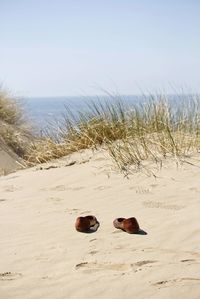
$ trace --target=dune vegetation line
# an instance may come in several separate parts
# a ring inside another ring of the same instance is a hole
[[[79,111],[75,115],[69,108],[65,107],[65,114],[56,129],[56,135],[53,136],[49,133],[51,128],[47,129],[45,134],[41,137],[33,133],[33,129],[26,118],[23,109],[19,101],[17,101],[4,92],[0,90],[0,141],[6,144],[30,166],[39,163],[43,163],[53,159],[59,158],[80,150],[89,148],[96,149],[100,147],[106,150],[110,155],[122,172],[128,172],[131,167],[136,170],[140,169],[145,161],[153,161],[160,164],[168,157],[172,157],[179,161],[183,160],[200,151],[200,102],[198,96],[187,96],[186,100],[180,95],[176,104],[166,96],[162,95],[150,95],[143,104],[138,103],[129,105],[122,100],[110,101],[93,101],[87,104],[87,109],[83,112]]]

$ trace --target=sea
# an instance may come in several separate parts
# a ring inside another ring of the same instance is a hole
[[[89,106],[93,103],[99,104],[100,103],[110,102],[121,101],[128,104],[144,102],[144,98],[140,96],[133,96],[129,95],[127,96],[105,96],[75,97],[34,97],[24,98],[21,102],[27,119],[37,130],[42,131],[47,128],[54,127],[58,124],[62,123],[67,114],[68,108],[75,116],[79,112],[89,111]]]

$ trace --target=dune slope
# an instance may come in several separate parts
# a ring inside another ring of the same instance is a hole
[[[200,191],[200,168],[186,164],[177,169],[175,164],[169,162],[157,174],[157,178],[147,176],[141,173],[135,173],[127,179],[113,170],[112,162],[101,152],[97,152],[93,155],[90,151],[85,151],[67,158],[25,170],[21,170],[4,177],[0,177],[0,225],[1,229],[0,248],[1,255],[0,270],[0,299],[71,298],[77,299],[82,298],[160,298],[200,298],[200,203],[199,199]],[[132,217],[136,217],[141,227],[148,235],[130,235],[113,227],[112,222],[116,217]],[[73,226],[77,216],[92,214],[96,216],[100,223],[98,231],[90,234],[78,233]]]

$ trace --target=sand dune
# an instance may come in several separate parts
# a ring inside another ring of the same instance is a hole
[[[7,174],[23,168],[25,167],[25,165],[22,159],[15,154],[0,138],[0,175],[5,175]]]
[[[103,152],[97,152],[93,154],[89,151],[85,151],[67,158],[25,170],[21,170],[0,178],[0,225],[1,229],[0,248],[1,255],[0,270],[0,299],[72,298],[76,299],[83,298],[149,298],[185,298],[200,299],[200,168],[185,163],[177,169],[175,163],[169,162],[159,171],[156,178],[142,173],[135,173],[127,179],[113,169],[112,163]],[[136,217],[142,230],[147,231],[147,235],[131,235],[114,228],[112,222],[117,217],[132,217]],[[89,214],[95,215],[101,224],[99,228],[95,233],[86,234],[77,232],[74,227],[75,219],[79,216]]]

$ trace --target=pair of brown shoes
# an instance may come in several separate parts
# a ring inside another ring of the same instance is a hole
[[[80,232],[84,232],[88,233],[89,232],[93,232],[97,230],[99,226],[99,222],[97,220],[95,216],[91,215],[83,217],[79,217],[76,219],[75,226],[76,230]],[[135,217],[130,217],[132,218],[116,218],[113,222],[113,224],[115,228],[120,229],[128,233],[133,234],[137,234],[141,231],[138,223]]]

